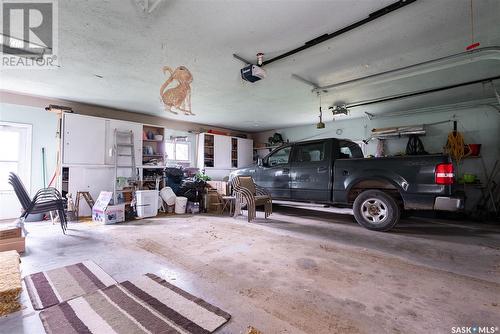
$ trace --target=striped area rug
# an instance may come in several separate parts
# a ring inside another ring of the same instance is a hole
[[[35,310],[43,309],[60,303],[82,295],[87,294],[117,283],[117,282],[92,261],[83,261],[85,262],[33,274],[25,277],[24,281],[33,306]]]
[[[151,333],[155,334],[192,333],[198,334],[211,333],[224,324],[230,319],[230,315],[218,308],[184,291],[153,274],[147,274],[137,279],[114,285],[84,296],[73,299],[42,311],[40,317],[47,333],[52,334],[70,334],[75,333],[114,334]]]

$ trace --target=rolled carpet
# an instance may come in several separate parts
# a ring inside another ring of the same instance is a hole
[[[11,313],[20,309],[19,296],[22,290],[20,268],[20,258],[18,252],[13,250],[13,251],[0,252],[0,316],[2,316]]]

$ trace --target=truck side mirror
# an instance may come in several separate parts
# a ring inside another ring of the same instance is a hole
[[[261,167],[263,166],[263,162],[262,158],[259,157],[257,160],[257,164],[260,168]]]

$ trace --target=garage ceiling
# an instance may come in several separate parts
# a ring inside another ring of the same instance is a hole
[[[193,122],[225,127],[252,132],[316,122],[318,101],[309,86],[290,77],[293,73],[323,86],[353,79],[461,52],[471,43],[470,28],[470,0],[420,0],[357,29],[265,67],[269,77],[254,84],[241,81],[238,70],[244,65],[232,57],[233,52],[253,61],[257,52],[264,52],[267,59],[299,46],[310,39],[334,31],[366,17],[369,13],[391,4],[396,0],[338,1],[208,1],[164,0],[150,13],[144,12],[134,0],[92,1],[59,1],[59,52],[61,68],[54,70],[2,70],[1,89],[77,101]],[[485,73],[489,76],[500,75],[500,63],[498,59],[456,68],[377,85],[356,85],[328,93],[323,98],[324,107],[337,103],[351,103],[401,93],[473,80]],[[196,116],[173,115],[164,111],[160,100],[159,89],[165,79],[161,68],[166,65],[173,67],[184,65],[193,73],[192,104]],[[472,86],[464,95],[464,89],[414,98],[407,102],[362,107],[352,110],[351,117],[358,117],[365,112],[378,113],[493,97],[491,90],[480,84]],[[473,0],[475,15],[475,38],[483,47],[500,45],[500,2],[496,0]]]

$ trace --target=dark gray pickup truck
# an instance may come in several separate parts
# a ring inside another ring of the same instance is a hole
[[[364,158],[361,148],[353,141],[330,138],[324,139],[286,144],[276,149],[254,165],[234,171],[231,175],[251,175],[257,184],[267,189],[275,199],[321,203],[337,206],[352,206],[355,218],[359,224],[371,230],[386,231],[392,228],[399,220],[403,210],[434,210],[457,211],[463,209],[464,199],[454,195],[452,188],[454,177],[453,166],[448,156],[440,155],[411,156],[380,158]]]

